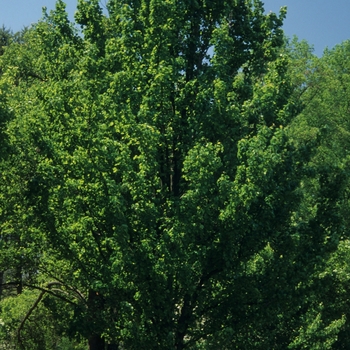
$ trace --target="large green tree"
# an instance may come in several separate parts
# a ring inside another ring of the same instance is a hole
[[[326,319],[338,318],[343,315],[343,325],[336,337],[332,348],[345,349],[349,346],[349,306],[348,302],[349,284],[348,274],[349,254],[349,236],[348,232],[349,222],[349,164],[349,127],[350,67],[349,63],[350,47],[350,42],[346,41],[330,49],[325,50],[323,56],[319,58],[312,55],[306,43],[294,43],[294,57],[298,58],[298,62],[304,61],[298,74],[302,93],[301,100],[305,107],[303,111],[295,121],[293,127],[293,134],[295,139],[308,137],[313,133],[318,133],[318,144],[317,149],[312,158],[312,162],[318,168],[330,173],[342,168],[345,190],[344,195],[337,207],[337,215],[341,217],[345,229],[338,238],[340,242],[337,250],[330,255],[323,271],[310,282],[316,284],[314,299],[314,304],[322,305],[319,308]],[[313,197],[314,193],[318,184],[313,180],[306,183],[305,189],[309,208],[318,204]],[[309,320],[311,325],[318,327],[321,321],[314,317],[319,312],[314,312],[314,316]]]
[[[283,49],[284,41],[281,25],[285,12],[264,14],[262,1],[229,0],[225,1],[149,0],[129,1],[109,0],[106,15],[95,0],[79,0],[76,21],[81,27],[80,33],[69,23],[63,1],[58,1],[55,10],[35,26],[24,45],[12,46],[2,58],[3,84],[7,83],[6,104],[13,115],[5,125],[11,151],[2,165],[6,179],[1,189],[3,203],[10,199],[0,214],[2,242],[15,233],[19,238],[17,259],[1,259],[4,265],[23,259],[34,268],[25,287],[40,289],[45,306],[66,322],[66,331],[87,338],[91,350],[120,345],[127,349],[284,349],[305,344],[302,334],[303,320],[313,314],[312,284],[308,283],[322,267],[322,263],[335,248],[343,224],[335,211],[343,193],[341,169],[324,170],[314,177],[314,207],[310,208],[303,187],[317,166],[308,162],[316,136],[295,141],[288,126],[301,109],[289,68],[290,59]],[[342,315],[336,315],[324,324],[336,330],[343,325]],[[325,332],[324,340],[332,344],[334,332]],[[63,303],[71,305],[71,313],[62,307]]]

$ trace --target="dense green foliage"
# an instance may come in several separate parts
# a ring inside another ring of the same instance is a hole
[[[305,107],[303,111],[296,119],[293,126],[295,139],[304,138],[315,132],[319,132],[319,143],[312,161],[318,168],[336,173],[335,169],[341,169],[342,173],[344,190],[342,199],[336,208],[336,212],[345,227],[334,242],[338,247],[323,263],[323,270],[315,281],[317,288],[315,288],[314,302],[320,305],[326,318],[330,319],[343,317],[349,320],[348,301],[349,289],[348,285],[349,245],[348,229],[349,225],[349,169],[348,134],[350,130],[348,120],[349,116],[350,68],[349,62],[350,48],[349,40],[330,50],[326,50],[321,58],[313,57],[306,43],[299,43],[294,52],[298,57],[298,61],[304,63],[299,66],[304,68],[303,74],[299,74],[299,82],[303,82],[302,94],[301,99]],[[337,339],[331,349],[346,349],[350,343],[349,335],[349,323],[345,321],[339,332],[335,333],[333,337]],[[310,200],[317,184],[313,181],[309,181],[305,189],[309,194]],[[317,202],[311,199],[308,205],[317,206]],[[340,189],[340,184],[335,183],[335,187],[331,191]]]
[[[23,38],[8,45],[0,59],[0,173],[0,269],[3,282],[0,297],[0,337],[9,349],[82,349],[88,343],[91,350],[119,347],[129,349],[316,349],[347,348],[349,323],[347,319],[348,249],[348,158],[347,149],[348,80],[347,43],[325,53],[322,59],[314,58],[306,42],[286,45],[281,28],[285,12],[264,14],[262,1],[229,0],[225,1],[151,0],[128,1],[108,0],[105,14],[96,0],[79,0],[75,17],[80,30],[68,21],[64,3],[58,0],[55,10],[25,33]]]

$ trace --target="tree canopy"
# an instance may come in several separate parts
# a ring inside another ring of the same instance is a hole
[[[348,256],[347,219],[348,155],[341,150],[347,132],[338,132],[347,111],[346,44],[329,52],[318,62],[305,43],[287,44],[281,27],[287,11],[265,14],[262,1],[109,0],[104,11],[97,0],[79,0],[75,19],[78,26],[69,22],[64,3],[58,0],[55,9],[25,33],[23,39],[8,46],[0,59],[0,172],[0,267],[2,283],[0,310],[0,336],[9,346],[25,349],[84,347],[86,341],[90,350],[115,349],[332,349],[335,343],[341,350],[347,343],[346,296],[347,268],[342,259]],[[321,108],[336,135],[331,147],[323,123],[314,123],[313,113]],[[335,151],[340,162],[323,161],[322,154]],[[33,323],[46,331],[40,335],[30,336]],[[331,295],[334,284],[337,288],[338,301]],[[339,118],[329,115],[336,108]]]

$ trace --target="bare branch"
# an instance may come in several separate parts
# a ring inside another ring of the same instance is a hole
[[[46,286],[46,287],[47,288],[34,285],[24,283],[23,286],[24,286],[31,289],[35,289],[45,293],[47,293],[60,299],[72,305],[77,305],[74,302],[60,295],[53,292],[53,290],[50,290],[51,287],[55,285],[62,285],[61,283],[56,281],[51,281],[53,282],[49,282]],[[3,287],[8,288],[12,286],[17,288],[18,282],[8,282],[0,285]]]
[[[68,295],[70,294],[61,289],[57,288],[51,289],[53,287],[59,285],[57,286],[61,286],[64,285],[60,282],[56,281],[51,281],[46,284],[46,288],[41,287],[37,286],[24,284],[26,287],[40,290],[41,291],[34,303],[27,312],[20,325],[17,330],[17,337],[18,343],[23,350],[25,349],[21,337],[21,333],[25,324],[25,323],[36,308],[46,293],[54,296],[57,297],[62,300],[73,305],[77,305],[75,303],[59,294],[54,293],[55,291],[58,292],[64,293]],[[10,283],[6,283],[6,285],[16,285],[16,282],[8,282]]]
[[[66,283],[48,270],[43,266],[41,268],[47,275],[51,277],[55,280],[61,283],[62,287],[63,286],[77,295],[77,299],[82,301],[85,305],[87,303],[87,299],[82,292],[78,289],[66,284]]]
[[[17,330],[17,337],[18,343],[23,350],[25,349],[21,337],[21,332],[23,329],[25,323],[28,319],[29,317],[38,305],[41,300],[46,292],[45,290],[41,291],[41,292],[36,300],[30,309],[29,309]]]

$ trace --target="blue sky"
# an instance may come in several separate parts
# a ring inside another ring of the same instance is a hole
[[[326,47],[332,48],[335,45],[347,39],[350,39],[350,23],[349,19],[350,9],[350,0],[264,0],[266,12],[272,11],[277,13],[280,7],[286,5],[288,9],[287,17],[283,28],[288,36],[296,35],[301,39],[305,39],[314,46],[316,54],[320,56]],[[42,7],[46,6],[49,10],[54,8],[55,4],[55,0],[0,0],[0,26],[4,24],[8,28],[17,31],[24,27],[36,22],[40,19],[42,12]],[[66,0],[67,10],[72,20],[76,6],[77,0]]]
[[[350,39],[350,22],[349,18],[350,12],[350,0],[264,0],[266,12],[272,11],[278,13],[280,6],[287,6],[287,16],[284,22],[283,28],[288,37],[295,35],[300,39],[305,39],[314,46],[315,52],[320,57],[326,47],[331,48],[345,40]]]

